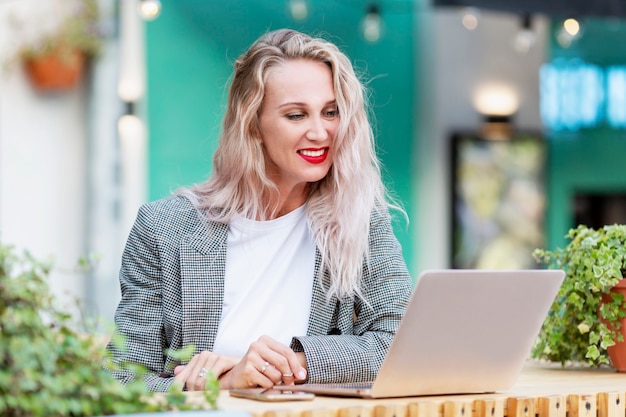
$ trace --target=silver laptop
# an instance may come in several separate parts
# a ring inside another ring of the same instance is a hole
[[[417,281],[408,307],[375,381],[371,383],[325,384],[303,384],[296,387],[280,386],[275,388],[311,392],[321,395],[377,398],[452,394],[489,393],[508,389],[516,382],[566,273],[559,270],[432,270],[423,272]]]

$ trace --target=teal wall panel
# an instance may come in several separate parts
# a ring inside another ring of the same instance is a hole
[[[549,244],[551,248],[562,246],[567,243],[564,236],[570,228],[575,227],[573,207],[575,193],[593,192],[626,194],[626,165],[623,160],[626,153],[626,133],[610,129],[594,129],[573,134],[553,134],[549,139],[548,190],[549,201],[547,217]]]
[[[163,10],[160,18],[146,24],[148,83],[147,112],[149,132],[149,199],[161,198],[180,186],[203,181],[211,173],[212,155],[216,147],[233,60],[259,36],[269,30],[288,27],[333,40],[351,59],[354,66],[371,91],[372,111],[379,153],[383,165],[385,180],[394,196],[402,203],[408,213],[412,213],[414,187],[411,172],[413,148],[415,103],[413,98],[415,73],[413,27],[413,0],[396,0],[380,1],[384,35],[378,43],[370,44],[361,37],[359,29],[366,4],[357,0],[309,0],[309,18],[297,23],[288,14],[287,1],[277,0],[252,1],[248,0],[162,0]],[[395,226],[408,265],[413,265],[412,224],[399,219]]]
[[[190,24],[185,14],[165,2],[165,10],[158,20],[148,24],[147,37],[148,79],[147,106],[149,137],[149,199],[155,199],[166,195],[178,187],[200,181],[210,173],[222,112],[223,88],[227,83],[230,73],[223,54],[210,38],[204,37],[201,30]]]
[[[570,228],[575,227],[573,206],[575,193],[626,193],[626,165],[623,160],[626,153],[626,132],[622,129],[613,129],[605,125],[573,131],[550,132],[545,135],[549,145],[547,230],[548,246],[553,249],[564,246],[567,242],[564,236]],[[626,23],[618,20],[589,18],[582,21],[581,36],[568,46],[562,45],[556,40],[561,28],[561,21],[555,18],[552,23],[550,56],[552,60],[563,59],[574,59],[603,67],[614,65],[626,65],[626,55],[619,46],[626,37]]]

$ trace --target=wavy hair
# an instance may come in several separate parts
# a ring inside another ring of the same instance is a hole
[[[327,175],[319,181],[310,185],[306,206],[307,221],[322,257],[321,274],[326,269],[330,277],[330,287],[327,292],[329,298],[333,295],[342,298],[360,295],[360,278],[368,258],[370,218],[375,209],[388,216],[388,202],[375,149],[373,132],[368,116],[368,104],[365,99],[366,89],[357,76],[348,58],[331,42],[288,29],[266,33],[236,60],[218,148],[214,156],[213,175],[205,182],[177,192],[189,198],[206,220],[228,223],[235,212],[248,218],[261,220],[273,218],[279,208],[271,202],[278,201],[278,189],[266,172],[266,160],[259,129],[259,116],[265,93],[265,84],[269,70],[288,60],[303,59],[326,63],[331,70],[339,117],[339,125],[332,143],[333,163]]]

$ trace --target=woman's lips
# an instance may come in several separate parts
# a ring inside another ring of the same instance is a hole
[[[328,155],[329,147],[313,149],[302,149],[297,151],[298,155],[308,162],[314,164],[318,164],[323,163],[326,159]]]

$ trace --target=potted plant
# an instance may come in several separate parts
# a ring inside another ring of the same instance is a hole
[[[558,362],[563,365],[574,362],[597,366],[609,364],[619,371],[626,371],[626,344],[622,331],[626,329],[624,320],[626,316],[624,288],[626,283],[623,279],[626,268],[626,225],[615,224],[596,229],[583,225],[570,229],[566,237],[570,241],[565,247],[554,250],[536,249],[533,254],[535,259],[551,268],[565,269],[566,277],[544,323],[531,355],[535,358]]]
[[[97,56],[101,49],[103,40],[103,36],[99,28],[99,21],[100,13],[97,0],[79,0],[75,10],[67,15],[60,23],[55,31],[45,34],[34,42],[30,42],[19,50],[19,56],[32,82],[38,89],[47,90],[56,90],[69,88],[77,84],[81,79],[87,60],[92,57]]]
[[[8,417],[71,416],[75,417],[149,412],[171,410],[189,410],[207,407],[215,408],[219,391],[217,381],[209,377],[203,403],[189,401],[182,391],[173,389],[165,395],[148,392],[140,377],[147,371],[138,365],[130,365],[139,376],[135,382],[123,385],[116,380],[103,368],[104,346],[98,338],[77,332],[75,324],[69,315],[56,309],[46,281],[51,265],[36,260],[28,254],[18,256],[12,247],[0,243],[0,346],[0,415]]]

